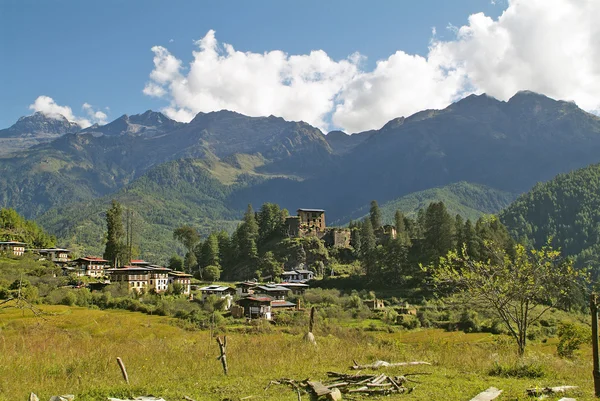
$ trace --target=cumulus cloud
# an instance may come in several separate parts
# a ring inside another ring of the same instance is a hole
[[[71,107],[58,105],[50,96],[39,96],[29,107],[30,110],[43,113],[47,116],[53,118],[59,118],[64,117],[69,121],[77,123],[84,128],[88,127],[94,123],[106,124],[107,120],[107,116],[104,112],[94,109],[90,104],[86,103],[81,106],[87,117],[82,117],[74,115]]]
[[[453,39],[444,41],[438,39],[434,28],[427,56],[411,55],[400,50],[378,62],[372,71],[361,69],[363,55],[355,54],[343,60],[334,61],[321,49],[302,55],[292,55],[276,50],[263,53],[241,52],[229,45],[219,43],[212,30],[196,43],[192,61],[187,67],[164,47],[154,46],[154,68],[143,91],[146,95],[165,99],[170,103],[163,111],[175,120],[190,121],[196,113],[228,109],[255,116],[275,114],[290,120],[303,120],[324,129],[339,127],[350,133],[380,127],[391,119],[412,114],[423,109],[444,107],[467,94],[484,92],[504,101],[520,90],[532,90],[559,99],[572,100],[588,111],[600,112],[600,25],[595,23],[600,15],[600,2],[593,0],[509,0],[505,11],[499,18],[493,19],[481,13],[470,15],[467,25],[460,27],[448,26]]]
[[[211,30],[200,40],[196,42],[197,50],[193,52],[194,58],[187,71],[183,70],[181,61],[174,57],[165,47],[154,46],[154,69],[144,90],[145,94],[158,97],[168,96],[171,104],[163,111],[172,118],[188,121],[197,113],[225,109],[236,111],[252,116],[277,115],[292,120],[302,120],[320,127],[328,126],[324,118],[334,108],[334,98],[340,91],[358,72],[358,67],[361,57],[356,54],[340,61],[334,61],[321,49],[305,55],[290,55],[278,50],[262,53],[240,52],[228,44],[221,45],[216,41],[215,32]]]

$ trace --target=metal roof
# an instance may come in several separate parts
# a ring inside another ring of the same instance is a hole
[[[13,241],[2,241],[1,243],[0,241],[0,245],[25,245],[27,244],[23,242]]]
[[[199,291],[213,291],[217,292],[232,291],[236,291],[233,288],[225,286],[220,286],[215,285],[211,286],[207,286],[199,289],[201,290]]]
[[[296,211],[311,212],[323,212],[324,214],[325,210],[321,209],[310,209],[300,208]]]

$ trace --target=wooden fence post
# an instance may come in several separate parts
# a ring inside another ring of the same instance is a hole
[[[129,381],[127,372],[123,362],[120,357],[117,357],[117,362],[121,370],[124,379],[128,385],[130,384]]]
[[[227,336],[223,336],[223,341],[217,336],[216,340],[219,346],[221,355],[216,359],[220,359],[222,363],[224,371],[224,374],[227,375],[228,373],[228,369],[226,357]]]
[[[590,307],[592,318],[592,336],[593,358],[593,369],[594,389],[596,397],[600,397],[600,364],[598,328],[598,314],[597,295],[593,293],[590,298]]]

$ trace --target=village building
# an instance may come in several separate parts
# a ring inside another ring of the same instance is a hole
[[[145,267],[129,266],[123,266],[125,267],[107,269],[107,271],[110,276],[111,283],[127,283],[129,290],[134,290],[138,292],[144,292],[149,290],[150,273],[151,269]]]
[[[314,272],[308,270],[302,269],[296,269],[298,270],[286,271],[280,274],[281,280],[286,282],[293,283],[304,283],[313,279],[314,279]]]
[[[261,296],[267,296],[277,300],[285,300],[285,298],[291,291],[290,289],[278,285],[270,284],[265,285],[258,285],[254,290],[254,294]]]
[[[258,285],[258,283],[253,281],[244,281],[246,282],[241,282],[236,284],[236,294],[240,297],[245,297],[254,294],[254,290]]]
[[[63,265],[70,262],[70,255],[71,251],[67,249],[57,248],[50,248],[46,249],[33,249],[32,252],[38,254],[42,260],[49,260],[53,262],[58,265]]]
[[[271,303],[271,310],[273,315],[280,311],[289,310],[295,310],[296,308],[296,304],[285,300],[273,300]]]
[[[149,290],[153,290],[158,293],[166,291],[168,288],[169,273],[171,269],[159,266],[148,266],[147,269],[149,269]]]
[[[152,266],[151,265],[151,263],[143,260],[136,260],[134,259],[130,261],[129,266],[142,267]]]
[[[374,233],[376,237],[379,242],[386,242],[390,240],[396,239],[397,235],[397,231],[395,226],[391,225],[383,225],[375,230]]]
[[[325,231],[326,227],[325,218],[325,210],[321,209],[301,209],[296,210],[299,218],[300,229],[313,229],[317,231]]]
[[[385,309],[385,305],[383,300],[379,299],[373,299],[369,300],[365,300],[363,304],[371,310],[381,310]]]
[[[300,283],[282,282],[278,284],[282,287],[288,288],[290,290],[293,295],[303,295],[308,288],[309,288],[309,284]]]
[[[240,313],[244,316],[250,319],[258,319],[263,318],[267,320],[272,320],[272,313],[271,304],[273,300],[271,297],[265,296],[248,296],[250,297],[243,298],[237,301],[237,305],[243,309],[236,309],[236,315]]]
[[[2,241],[0,244],[0,252],[4,253],[10,256],[23,256],[25,252],[25,243],[16,241]]]
[[[225,309],[228,310],[231,308],[233,301],[233,296],[236,292],[236,289],[230,287],[224,286],[213,285],[200,288],[203,303],[209,296],[213,295],[221,299],[225,299],[226,301]]]
[[[74,271],[78,276],[101,277],[105,276],[105,271],[109,266],[109,262],[106,260],[98,257],[86,256],[75,260],[76,268]]]
[[[189,295],[191,292],[191,280],[193,276],[189,274],[183,272],[177,271],[170,271],[168,274],[169,285],[180,284],[183,288],[183,294]]]

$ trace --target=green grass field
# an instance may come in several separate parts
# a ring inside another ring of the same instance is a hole
[[[210,332],[187,328],[180,320],[117,310],[92,310],[78,307],[42,306],[49,314],[44,320],[35,317],[29,312],[12,308],[0,310],[0,401],[26,400],[32,390],[44,401],[57,394],[76,394],[76,400],[105,400],[109,396],[121,397],[147,395],[159,396],[171,401],[188,396],[196,400],[238,400],[242,397],[253,396],[252,400],[297,400],[296,394],[289,387],[275,386],[263,391],[270,380],[282,378],[324,380],[328,371],[348,372],[353,359],[366,364],[379,359],[393,362],[417,360],[429,361],[434,365],[386,369],[386,373],[397,375],[412,372],[426,372],[432,375],[420,376],[413,393],[384,397],[390,400],[467,400],[491,385],[505,390],[499,400],[526,400],[525,388],[540,386],[577,385],[581,388],[570,395],[580,400],[593,399],[591,351],[587,346],[576,360],[564,360],[556,357],[556,343],[534,344],[527,349],[526,362],[545,366],[546,375],[541,378],[503,378],[489,375],[488,370],[497,362],[504,364],[515,363],[514,347],[507,337],[436,330],[403,331],[392,333],[347,327],[321,326],[315,330],[318,346],[313,347],[303,341],[303,331],[298,328],[252,328],[231,330],[228,334],[228,356],[230,375],[225,377],[217,357],[219,353],[216,342],[210,339]],[[122,357],[128,371],[132,386],[125,385],[115,358]]]

